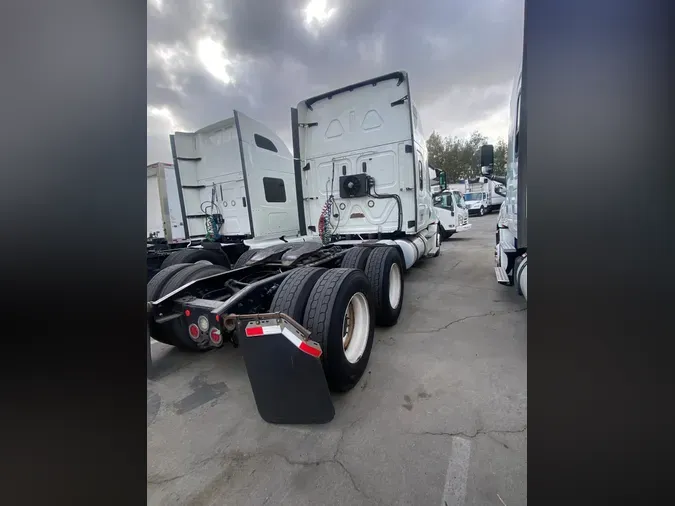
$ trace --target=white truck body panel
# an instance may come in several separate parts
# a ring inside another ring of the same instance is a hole
[[[496,261],[495,273],[499,282],[505,284],[514,283],[527,301],[527,267],[528,260],[526,251],[527,245],[518,242],[518,223],[519,217],[525,225],[527,217],[526,191],[520,196],[525,199],[524,216],[518,216],[518,177],[519,135],[521,116],[521,100],[522,70],[520,70],[513,88],[510,107],[510,119],[507,156],[506,197],[501,205],[497,228],[498,232],[498,240],[495,251]],[[508,263],[510,255],[513,263]],[[518,258],[513,258],[514,254],[518,254]]]
[[[505,209],[505,216],[504,220],[509,231],[513,238],[517,238],[518,234],[518,157],[516,150],[516,139],[520,124],[520,106],[522,75],[522,71],[519,70],[518,75],[514,83],[510,105],[510,120],[508,137],[507,160],[507,165]]]
[[[298,233],[298,224],[292,155],[282,140],[266,126],[235,110],[234,116],[190,133],[178,132],[173,136],[190,238],[203,237],[207,233],[204,209],[213,214],[221,214],[224,220],[219,232],[223,236],[238,237],[294,235]]]
[[[147,231],[148,237],[152,235],[165,239],[170,242],[179,241],[185,238],[175,173],[173,166],[165,163],[156,163],[147,166]]]
[[[307,226],[317,227],[324,206],[332,194],[339,212],[339,218],[331,217],[331,226],[336,234],[367,234],[396,232],[399,221],[399,207],[395,198],[376,199],[371,196],[340,199],[339,177],[343,175],[354,175],[365,172],[374,178],[374,194],[396,195],[400,198],[402,215],[401,224],[403,233],[413,234],[429,227],[435,220],[431,195],[426,145],[416,108],[409,100],[410,93],[407,73],[392,73],[391,78],[346,90],[337,90],[330,96],[309,103],[312,98],[298,104],[299,142],[304,208]]]

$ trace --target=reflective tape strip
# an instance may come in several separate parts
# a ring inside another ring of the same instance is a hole
[[[277,334],[281,334],[300,350],[316,358],[320,357],[322,353],[320,349],[313,346],[304,341],[293,333],[287,326],[282,330],[280,326],[276,325],[272,326],[264,326],[248,327],[244,330],[247,337],[254,337],[264,335]]]
[[[264,335],[275,334],[282,333],[280,326],[270,326],[264,327],[260,326],[256,327],[247,327],[245,333],[246,331],[246,336],[250,337]]]

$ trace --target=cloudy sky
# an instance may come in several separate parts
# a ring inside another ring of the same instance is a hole
[[[408,70],[412,96],[418,107],[425,131],[464,137],[477,129],[493,140],[506,134],[511,86],[522,52],[523,0],[148,0],[148,163],[171,160],[168,134],[175,131],[191,131],[231,116],[235,108],[273,128],[291,146],[290,108],[306,97],[395,70]]]

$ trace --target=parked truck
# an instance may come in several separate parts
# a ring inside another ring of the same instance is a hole
[[[500,284],[517,287],[518,293],[527,298],[527,171],[523,164],[519,165],[519,157],[522,151],[521,124],[522,66],[513,88],[510,107],[510,122],[508,139],[507,172],[505,177],[494,176],[494,147],[488,144],[480,148],[480,162],[482,173],[493,181],[505,186],[499,190],[505,198],[502,204],[496,230],[496,240],[495,255],[496,261],[495,272],[497,280]]]
[[[412,102],[407,72],[400,71],[357,83],[304,100],[291,110],[295,192],[284,178],[287,198],[295,198],[298,233],[273,239],[246,241],[252,248],[241,255],[233,269],[206,275],[198,270],[214,266],[183,267],[161,270],[148,286],[148,336],[185,350],[204,351],[222,347],[226,341],[241,349],[255,401],[262,418],[271,423],[323,423],[332,419],[335,413],[329,392],[352,390],[364,373],[373,346],[374,325],[391,326],[397,323],[404,301],[404,273],[421,259],[440,255],[440,237],[427,166],[427,153],[418,112]],[[256,155],[254,132],[249,129],[240,143],[246,168],[261,175],[256,182],[262,195],[265,191],[264,177],[273,177],[264,159]],[[258,208],[250,212],[273,224],[273,208]],[[226,149],[221,142],[208,152],[208,158],[223,158]],[[182,157],[198,158],[208,166],[206,152],[182,153]],[[267,196],[279,195],[281,191],[277,183]]]
[[[470,214],[474,214],[482,216],[491,212],[499,209],[504,199],[498,191],[501,184],[486,177],[478,177],[478,178],[466,180],[464,197]]]
[[[149,279],[161,269],[177,264],[203,261],[229,268],[249,246],[245,243],[255,238],[260,240],[277,239],[286,235],[297,235],[299,230],[293,157],[283,141],[270,128],[235,110],[233,116],[193,132],[177,132],[170,137],[175,169],[176,201],[172,211],[180,217],[181,227],[178,234],[183,241],[153,241],[148,253]]]
[[[442,240],[448,239],[453,235],[458,232],[469,230],[471,226],[468,219],[468,211],[464,203],[463,197],[461,193],[457,191],[448,189],[445,172],[429,165],[429,173],[431,178],[431,184],[435,210],[439,221],[439,231]]]
[[[454,190],[446,190],[434,195],[434,203],[439,222],[439,230],[442,240],[448,239],[456,233],[470,230],[472,225],[469,222],[469,216],[468,211],[463,204],[463,196],[458,192]]]

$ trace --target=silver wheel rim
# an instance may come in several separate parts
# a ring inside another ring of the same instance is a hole
[[[370,327],[370,313],[367,299],[363,293],[357,292],[351,298],[347,306],[343,320],[343,347],[346,359],[353,364],[357,363],[362,357],[367,345]]]
[[[401,273],[400,267],[397,263],[393,263],[390,269],[389,278],[389,299],[390,307],[395,309],[399,306],[401,297],[402,278]]]

